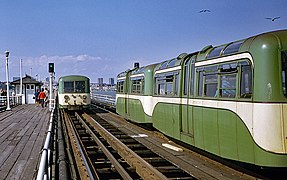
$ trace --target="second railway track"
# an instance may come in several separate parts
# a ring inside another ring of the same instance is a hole
[[[82,166],[79,174],[81,178],[102,179],[195,179],[194,177],[160,157],[138,142],[126,134],[123,133],[113,126],[103,120],[99,119],[96,121],[86,113],[82,114],[75,113],[75,115],[69,115],[66,122],[70,127],[67,129],[73,134],[72,142],[75,142],[73,151],[79,156],[76,161],[78,167]]]
[[[198,157],[193,158],[183,156],[187,152],[175,152],[155,144],[161,144],[167,139],[157,139],[161,137],[155,137],[147,132],[142,133],[137,131],[133,124],[122,121],[115,122],[116,117],[96,107],[93,112],[85,113],[79,112],[71,113],[62,112],[70,142],[71,150],[75,160],[74,177],[85,179],[253,179],[252,177],[242,173],[234,171],[231,169],[219,166],[217,170],[205,162],[201,164],[197,162]],[[106,120],[108,116],[111,120]]]

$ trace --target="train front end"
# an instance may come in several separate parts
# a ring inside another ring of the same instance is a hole
[[[82,76],[64,76],[66,77],[61,77],[59,80],[59,88],[58,95],[59,107],[64,109],[73,110],[79,110],[89,108],[91,103],[90,88],[90,82],[89,78]]]

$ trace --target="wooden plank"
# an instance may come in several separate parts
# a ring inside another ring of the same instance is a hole
[[[19,162],[18,160],[14,166],[14,171],[12,168],[11,172],[13,173],[9,173],[7,177],[7,179],[20,179],[20,177],[24,168],[26,164],[27,160],[19,160]]]
[[[0,117],[4,118],[0,120],[0,154],[1,152],[0,161],[0,166],[1,178],[16,179],[31,179],[35,176],[36,172],[35,170],[39,161],[40,157],[40,152],[43,146],[48,128],[50,114],[47,108],[43,109],[34,105],[21,105],[23,106],[8,112],[0,113]]]
[[[15,147],[16,146],[7,146],[5,150],[1,153],[0,160],[0,166],[1,168],[3,164],[9,156],[13,151]]]
[[[46,112],[42,113],[42,116],[40,120],[41,123],[38,123],[37,127],[35,127],[35,128],[31,136],[32,136],[35,141],[34,140],[34,145],[32,150],[30,151],[33,152],[33,156],[30,156],[30,157],[22,173],[21,178],[22,179],[33,179],[35,178],[37,174],[37,170],[39,163],[41,154],[41,150],[42,150],[48,129],[48,128],[50,113],[48,113],[48,109]]]
[[[16,162],[24,146],[28,139],[28,137],[23,137],[21,140],[21,142],[17,144],[17,145],[9,155],[9,157],[5,160],[4,164],[0,167],[1,176],[5,178],[6,178],[6,177],[11,170],[14,165]]]

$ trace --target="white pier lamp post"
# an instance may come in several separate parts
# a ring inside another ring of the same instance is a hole
[[[8,61],[9,51],[6,50],[5,52],[6,60],[6,78],[7,90],[7,94],[6,92],[7,96],[7,106],[6,110],[9,110],[7,111],[11,110],[10,105],[9,89],[9,78],[8,65]]]

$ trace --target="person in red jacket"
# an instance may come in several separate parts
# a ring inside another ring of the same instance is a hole
[[[44,101],[46,97],[46,95],[43,88],[42,87],[41,91],[38,96],[40,103],[42,107],[43,109],[44,107]]]

